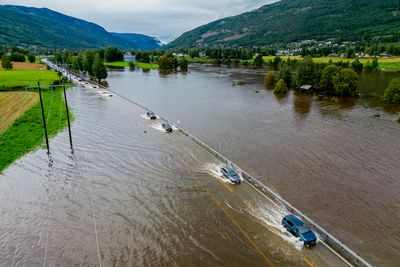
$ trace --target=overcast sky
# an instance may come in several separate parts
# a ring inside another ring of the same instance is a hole
[[[120,32],[131,32],[140,33],[157,37],[165,43],[174,39],[184,32],[204,24],[223,17],[239,14],[276,1],[278,0],[166,0],[12,0],[0,0],[0,4],[7,4],[22,5],[36,7],[45,7],[65,14],[83,19],[99,24],[109,31]]]

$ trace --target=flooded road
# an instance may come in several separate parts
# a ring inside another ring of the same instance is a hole
[[[116,96],[112,98],[101,96],[96,89],[75,89],[68,91],[69,102],[74,111],[75,119],[72,129],[74,140],[75,155],[70,154],[67,131],[51,140],[50,147],[54,163],[49,167],[45,149],[37,150],[20,159],[0,176],[0,266],[229,266],[335,266],[347,266],[320,242],[316,247],[307,249],[280,226],[280,221],[287,211],[259,193],[246,183],[236,186],[222,180],[218,172],[221,162],[177,131],[169,134],[160,131],[159,122],[143,119],[143,111],[125,100]]]
[[[115,72],[107,79],[114,90],[162,114],[198,137],[281,194],[284,198],[304,212],[376,266],[397,266],[400,261],[400,230],[396,226],[400,218],[400,125],[396,122],[398,109],[391,107],[380,107],[375,98],[362,97],[358,100],[341,102],[318,101],[312,96],[291,93],[286,97],[278,98],[270,91],[264,90],[262,83],[263,74],[252,71],[207,67],[191,67],[192,73],[163,76],[154,71]],[[379,78],[380,83],[370,83],[371,77],[367,77],[361,81],[363,95],[374,95],[373,88],[380,93],[394,74]],[[244,80],[248,83],[243,86],[233,86],[233,81]]]
[[[58,265],[123,266],[348,266],[320,241],[315,248],[306,248],[282,228],[280,221],[288,212],[246,183],[236,186],[228,183],[220,177],[221,162],[177,131],[170,134],[163,133],[160,121],[147,120],[142,109],[119,97],[106,97],[96,90],[74,88],[67,93],[75,115],[73,131],[75,155],[70,154],[67,131],[59,134],[50,143],[54,164],[49,166],[45,149],[29,153],[0,175],[0,266],[54,266]],[[376,266],[396,266],[400,258],[400,231],[394,227],[400,218],[399,143],[399,125],[394,122],[396,117],[380,110],[365,107],[364,103],[336,104],[315,101],[311,96],[292,94],[284,98],[277,98],[260,84],[260,75],[251,71],[204,68],[194,68],[190,74],[161,76],[156,72],[112,72],[108,80],[112,90],[143,104],[185,128],[271,187]],[[233,86],[232,81],[246,79],[247,85]]]

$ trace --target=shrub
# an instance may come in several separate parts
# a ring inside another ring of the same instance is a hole
[[[388,87],[385,91],[383,98],[383,101],[386,103],[399,104],[400,102],[400,78],[394,78],[390,83]]]
[[[12,64],[10,56],[8,56],[4,55],[3,57],[2,55],[1,62],[2,68],[7,69],[5,70],[9,70],[13,68],[13,64]]]
[[[284,80],[282,79],[280,79],[276,84],[274,88],[274,93],[277,94],[286,94],[288,92],[288,88]]]
[[[340,71],[340,68],[337,66],[332,64],[325,67],[322,73],[320,82],[320,86],[326,94],[334,94],[334,88],[333,79],[336,74]]]
[[[289,88],[290,86],[291,88],[292,80],[292,74],[290,68],[287,64],[282,64],[280,70],[278,74],[278,80],[283,79]]]
[[[341,70],[338,74],[333,77],[334,93],[338,96],[355,96],[357,95],[358,83],[358,76],[357,74],[354,70],[347,68]]]
[[[271,70],[267,72],[264,78],[264,84],[266,88],[273,88],[275,83],[276,77],[274,71]]]

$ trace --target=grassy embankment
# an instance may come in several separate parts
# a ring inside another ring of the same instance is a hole
[[[159,69],[159,65],[158,64],[146,63],[135,62],[135,67],[143,69]],[[121,67],[129,67],[129,62],[106,62],[105,64],[106,66]]]
[[[400,57],[394,57],[392,58],[378,58],[379,66],[382,70],[393,71],[400,71]],[[313,58],[314,62],[319,63],[328,63],[331,59],[332,61],[333,62],[338,62],[342,61],[345,62],[352,62],[356,59],[352,58],[330,57],[316,57],[318,58]],[[273,60],[274,56],[267,56],[263,57],[265,62],[272,60]],[[366,59],[364,58],[359,61],[364,64],[366,64],[368,60],[372,63],[372,58],[370,59]],[[295,59],[299,60],[303,59],[299,56],[292,56],[291,59]],[[286,56],[281,56],[282,60],[286,60],[290,57]]]
[[[26,86],[35,86],[38,80],[46,87],[59,78],[56,72],[44,70],[12,70],[8,71],[4,70],[0,70],[0,89],[8,92],[1,92],[0,97],[0,120],[2,127],[0,130],[0,173],[8,166],[25,154],[33,150],[44,143],[44,134],[40,103],[37,91],[33,92],[17,91],[19,92],[9,92],[10,88],[23,88]],[[54,136],[61,130],[66,127],[66,114],[62,91],[61,88],[53,92],[45,88],[42,94],[49,136]]]

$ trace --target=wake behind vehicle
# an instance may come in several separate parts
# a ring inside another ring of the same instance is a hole
[[[223,166],[221,169],[221,172],[224,178],[229,180],[233,183],[236,184],[240,184],[241,182],[241,178],[237,172],[231,167],[227,166]]]
[[[168,123],[164,122],[166,123],[162,123],[162,127],[165,131],[169,133],[173,131],[173,130],[172,126]]]
[[[150,111],[146,113],[147,117],[151,119],[152,120],[158,119],[157,118],[155,114],[156,113],[154,113]]]
[[[316,236],[314,232],[299,218],[295,216],[292,214],[285,216],[282,221],[282,225],[293,235],[303,241],[305,246],[311,246],[316,244]]]

